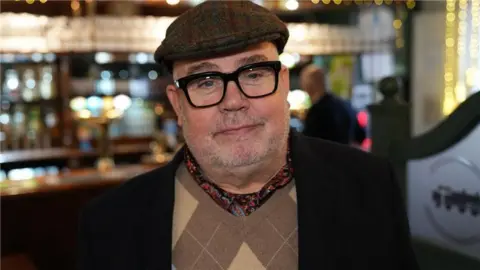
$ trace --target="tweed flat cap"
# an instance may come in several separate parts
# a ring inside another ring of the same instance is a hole
[[[289,33],[285,24],[271,11],[250,1],[212,1],[204,2],[180,15],[167,29],[165,38],[155,52],[154,56],[157,63],[165,64],[171,73],[173,61],[208,57],[243,49],[251,45],[266,41],[270,41],[274,43],[281,54],[289,37]]]

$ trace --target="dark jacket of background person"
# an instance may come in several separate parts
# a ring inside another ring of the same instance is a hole
[[[301,71],[300,80],[302,89],[308,93],[313,104],[306,115],[303,133],[308,136],[315,137],[344,144],[361,143],[365,137],[365,131],[360,127],[356,117],[356,113],[348,102],[336,96],[332,93],[327,92],[326,78],[324,71],[320,68],[312,64],[306,67]]]

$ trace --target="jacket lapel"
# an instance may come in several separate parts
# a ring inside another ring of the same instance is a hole
[[[184,152],[183,147],[166,166],[160,170],[162,172],[158,177],[158,183],[154,198],[151,201],[152,206],[150,208],[152,210],[146,220],[151,223],[146,224],[146,228],[143,233],[144,237],[144,253],[147,258],[144,258],[146,265],[145,269],[152,270],[159,270],[172,269],[172,227],[174,203],[175,185],[175,173],[180,163],[183,162]]]
[[[333,269],[335,253],[335,216],[336,200],[338,192],[334,185],[335,179],[335,174],[328,165],[328,161],[324,160],[325,155],[318,146],[318,142],[314,139],[304,137],[303,135],[291,132],[291,146],[292,160],[297,193],[298,221],[298,235],[299,269]]]

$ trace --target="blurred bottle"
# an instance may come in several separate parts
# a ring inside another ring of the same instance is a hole
[[[21,93],[23,101],[29,102],[34,101],[39,99],[39,95],[37,81],[35,77],[35,73],[34,69],[30,68],[28,68],[24,70],[22,78],[22,93]]]
[[[54,146],[54,142],[59,141],[60,139],[60,132],[58,123],[59,123],[58,115],[57,114],[53,108],[46,108],[44,116],[44,121],[43,119],[44,124],[45,132],[43,132],[43,147],[45,148],[49,148]]]
[[[3,151],[9,150],[11,148],[9,142],[9,138],[13,137],[12,136],[11,118],[10,111],[11,105],[8,99],[3,95],[2,96],[0,102],[0,150]]]
[[[39,89],[40,95],[42,99],[49,100],[55,98],[56,94],[56,92],[54,80],[54,71],[52,66],[48,65],[41,67],[40,72]]]
[[[12,150],[19,150],[23,148],[24,148],[25,144],[26,136],[26,122],[25,109],[23,105],[19,104],[17,104],[14,109],[13,116],[13,130],[12,134],[11,139]]]
[[[40,110],[40,106],[35,106],[30,108],[28,112],[27,129],[26,133],[27,139],[27,143],[25,148],[30,149],[36,149],[41,147],[40,132],[41,134],[43,124],[41,120]]]
[[[20,81],[18,71],[14,69],[9,69],[5,71],[5,78],[3,82],[2,88],[2,92],[5,97],[11,102],[15,102],[19,101],[20,97]],[[2,95],[2,99],[3,101],[3,97]]]

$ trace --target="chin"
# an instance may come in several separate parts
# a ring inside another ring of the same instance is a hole
[[[257,142],[243,141],[230,144],[230,145],[221,147],[217,153],[217,162],[221,164],[226,167],[241,167],[253,165],[265,159],[268,155],[270,151],[266,148],[264,144]]]

